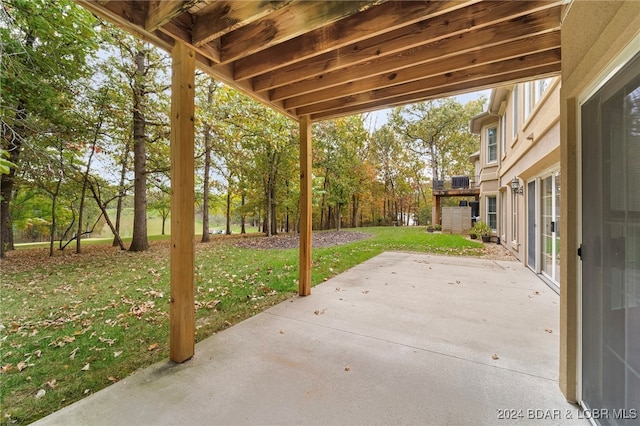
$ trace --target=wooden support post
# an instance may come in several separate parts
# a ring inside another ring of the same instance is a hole
[[[299,269],[299,296],[308,296],[311,292],[311,261],[312,239],[312,151],[311,124],[309,116],[303,116],[300,120],[300,246]]]
[[[194,122],[195,51],[177,41],[172,50],[171,125],[171,221],[170,328],[170,359],[178,363],[186,361],[194,355],[195,347],[194,278],[195,261],[194,256],[195,249],[194,238],[195,231],[194,218]]]
[[[434,197],[434,205],[432,217],[432,224],[435,225],[440,224],[440,214],[441,208],[440,197],[436,195]]]

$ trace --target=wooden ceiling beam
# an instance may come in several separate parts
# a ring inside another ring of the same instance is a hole
[[[239,28],[255,21],[269,14],[294,2],[294,0],[247,1],[230,1],[226,0],[214,2],[194,15],[193,38],[193,45],[200,46]]]
[[[290,108],[286,101],[284,105],[287,110],[295,110],[296,114],[300,116],[335,109],[365,104],[379,100],[401,96],[407,96],[424,91],[425,88],[436,89],[462,82],[478,80],[490,76],[496,76],[505,75],[519,71],[524,71],[550,65],[560,66],[560,48],[536,53],[489,64],[483,64],[478,66],[406,83],[346,96],[340,98],[312,104],[297,108]]]
[[[320,27],[331,23],[356,13],[375,2],[374,0],[355,0],[342,2],[326,1],[304,1],[291,4],[272,13],[262,19],[239,28],[221,37],[221,56],[222,62],[227,63],[238,59],[280,43]]]
[[[286,98],[284,104],[288,109],[336,98],[402,84],[439,75],[446,75],[466,69],[499,62],[514,58],[523,58],[530,57],[534,53],[552,50],[557,53],[559,58],[560,35],[558,31],[553,33],[546,33],[533,37],[528,37],[496,45],[486,45],[476,46],[474,51],[465,50],[457,54],[434,58],[439,60],[421,61],[416,61],[417,65],[372,76],[340,84],[325,85],[324,80],[318,82],[313,90],[305,94]],[[270,98],[274,100],[282,100],[282,97]],[[430,52],[438,52],[437,49]]]
[[[304,35],[252,55],[237,60],[235,64],[235,78],[239,80],[250,78],[308,58],[314,57],[338,48],[356,43],[370,37],[387,32],[436,16],[474,4],[477,0],[468,1],[402,2],[389,2],[378,5],[351,17],[309,32]],[[370,25],[372,21],[380,24],[375,26]],[[382,45],[378,44],[376,49],[382,49]]]
[[[319,121],[341,117],[349,115],[395,107],[427,100],[453,96],[479,90],[491,89],[496,87],[528,81],[542,78],[558,76],[561,70],[561,63],[553,63],[530,69],[516,71],[503,75],[494,75],[476,80],[457,82],[449,86],[432,89],[427,89],[409,94],[402,94],[394,97],[379,99],[373,99],[369,102],[362,104],[345,106],[310,114],[312,121]]]
[[[161,32],[177,40],[179,40],[190,45],[191,35],[188,24],[184,22],[185,17],[179,17],[162,26],[156,31]],[[218,47],[213,42],[193,48],[198,52],[216,64],[220,62],[220,52]]]
[[[200,0],[148,0],[143,2],[147,8],[144,27],[148,31],[153,31],[157,29],[179,15],[185,12]]]
[[[443,61],[449,57],[466,54],[472,54],[480,50],[487,51],[494,55],[497,49],[508,48],[508,52],[504,52],[505,57],[511,55],[529,51],[533,45],[538,50],[560,46],[560,31],[535,33],[539,30],[545,31],[547,26],[543,23],[540,25],[532,24],[529,28],[532,32],[524,36],[515,37],[507,23],[501,23],[494,27],[485,28],[467,33],[442,39],[407,51],[361,63],[346,69],[326,73],[316,77],[302,80],[287,86],[279,87],[270,91],[270,99],[279,100],[337,86],[347,81],[352,82],[373,76],[391,73],[402,73],[404,69],[430,62],[443,60],[442,67],[449,67],[449,63]],[[474,54],[473,59],[480,63],[484,58],[479,58]],[[531,44],[526,46],[528,40]]]
[[[559,23],[559,5],[548,9],[543,8],[549,6],[549,2],[511,2],[500,1],[475,4],[462,9],[453,11],[425,21],[421,21],[338,49],[304,61],[295,63],[255,77],[253,84],[254,90],[259,91],[271,89],[307,78],[326,74],[334,71],[339,72],[344,68],[362,63],[366,64],[381,59],[385,56],[407,51],[436,41],[443,38],[453,39],[457,35],[480,30],[489,26],[496,28],[496,37],[506,33],[513,34],[513,25],[520,26],[522,31],[537,32],[540,28],[557,27]],[[240,72],[240,68],[236,67],[236,78]]]
[[[143,29],[145,18],[145,11],[142,7],[144,3],[132,1],[104,2],[99,3],[89,0],[73,0],[78,4],[98,16],[112,23],[139,38],[155,45],[168,52],[171,50],[173,44],[153,33],[148,32]]]

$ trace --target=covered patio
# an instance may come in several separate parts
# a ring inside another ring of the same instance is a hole
[[[561,67],[561,18],[567,6],[565,1],[528,1],[516,2],[471,0],[459,1],[309,1],[291,0],[269,1],[205,0],[74,0],[83,7],[170,52],[172,57],[171,148],[171,266],[170,359],[182,363],[194,356],[195,330],[194,307],[194,92],[196,67],[299,122],[300,126],[300,222],[299,295],[306,296],[311,293],[312,165],[311,124],[316,121],[410,103],[559,74]]]
[[[476,424],[589,424],[579,417],[577,407],[566,402],[558,386],[559,296],[519,262],[437,256],[393,252],[380,255],[314,288],[314,297],[290,299],[196,345],[195,357],[188,363],[161,362],[35,423],[39,425],[134,424],[172,425],[177,424],[418,424],[445,425]]]

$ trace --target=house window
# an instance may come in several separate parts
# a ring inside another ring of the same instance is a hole
[[[523,102],[524,110],[523,117],[525,122],[530,115],[537,100],[535,97],[536,88],[536,84],[533,82],[526,82],[523,87],[524,91],[523,96],[524,97]]]
[[[501,130],[500,134],[501,140],[501,149],[502,149],[501,153],[502,157],[506,156],[507,146],[507,113],[505,112],[503,116],[500,125],[501,123]]]
[[[487,129],[487,162],[489,163],[497,161],[497,130],[496,126],[491,128]]]
[[[537,105],[541,99],[546,90],[550,86],[551,79],[543,79],[541,80],[537,80],[533,82],[528,82],[523,85],[523,93],[524,121],[528,118]]]
[[[550,77],[546,79],[539,80],[535,81],[536,85],[535,99],[534,104],[538,102],[549,86],[551,82],[551,81]]]
[[[513,135],[514,139],[517,135],[518,131],[518,86],[516,85],[513,90],[512,103],[512,119]]]
[[[487,222],[491,229],[495,231],[497,228],[497,198],[494,196],[487,196]]]

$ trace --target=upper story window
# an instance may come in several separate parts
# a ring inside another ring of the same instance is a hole
[[[489,163],[497,161],[497,127],[492,127],[487,129],[487,162]]]
[[[518,87],[516,84],[513,89],[512,104],[512,121],[513,135],[514,139],[517,136],[518,132]]]
[[[503,158],[506,154],[507,150],[507,113],[505,112],[500,122],[500,130],[501,150],[502,148],[501,154]]]
[[[523,85],[524,91],[524,119],[526,120],[530,115],[540,100],[543,96],[545,92],[550,85],[552,79],[549,78],[545,79],[528,82]]]
[[[537,80],[535,83],[536,89],[536,94],[535,103],[537,103],[550,85],[551,83],[551,78],[546,78],[548,79]]]

